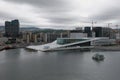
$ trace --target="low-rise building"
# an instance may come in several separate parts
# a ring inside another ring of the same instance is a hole
[[[1,37],[0,40],[0,45],[3,44],[8,41],[8,38],[4,37]]]
[[[91,44],[91,45],[96,46],[111,45],[112,45],[116,44],[116,40],[114,39],[109,39],[109,37],[99,37],[99,39],[97,40],[92,41]]]
[[[83,33],[83,31],[81,30],[71,30],[70,33],[70,38],[75,38],[73,39],[78,38],[87,37],[87,33]]]

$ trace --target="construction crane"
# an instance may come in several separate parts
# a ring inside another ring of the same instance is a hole
[[[108,31],[109,29],[108,33],[110,39],[111,36],[111,32],[110,25],[113,23],[108,23]]]
[[[85,23],[91,23],[91,28],[93,29],[94,24],[98,23],[97,22],[92,20],[91,22],[82,22]]]
[[[92,30],[94,25],[95,24],[98,22],[92,20],[91,25],[92,23]]]

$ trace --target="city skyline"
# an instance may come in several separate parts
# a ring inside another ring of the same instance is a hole
[[[28,0],[0,0],[0,25],[4,25],[4,23],[6,20],[19,19],[21,24],[21,26],[36,26],[40,28],[50,28],[63,29],[67,29],[76,28],[73,26],[78,26],[89,25],[91,26],[92,21],[97,21],[97,24],[94,25],[102,25],[106,26],[108,22],[109,23],[118,24],[120,23],[120,13],[119,15],[120,7],[119,5],[120,1],[118,0],[88,0],[66,0]]]

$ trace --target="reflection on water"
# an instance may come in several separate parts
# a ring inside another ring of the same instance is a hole
[[[117,80],[120,78],[119,76],[120,72],[119,67],[120,69],[120,61],[119,63],[120,56],[120,52],[113,52],[105,51],[107,52],[101,51],[64,51],[46,52],[34,51],[30,51],[23,49],[14,49],[12,50],[1,51],[0,54],[0,80]],[[105,58],[105,60],[100,62],[95,62],[97,61],[92,60],[92,56],[96,53],[99,53],[104,54]]]

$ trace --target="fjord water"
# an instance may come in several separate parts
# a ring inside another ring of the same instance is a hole
[[[10,50],[2,51],[0,53],[0,80],[119,80],[120,78],[120,52],[118,51],[82,51],[84,52],[78,51],[65,51],[47,52],[38,52],[28,51],[24,49],[12,49],[14,50]],[[105,60],[100,62],[93,61],[91,57],[96,53],[104,54],[105,58]]]

